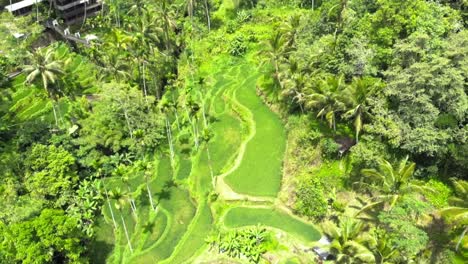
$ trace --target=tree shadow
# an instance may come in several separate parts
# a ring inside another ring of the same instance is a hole
[[[429,247],[431,248],[431,254],[429,263],[434,264],[439,263],[439,259],[442,255],[445,250],[450,243],[451,240],[449,235],[449,227],[442,217],[438,217],[432,214],[431,213],[432,221],[424,228],[429,237],[430,243]]]
[[[158,202],[162,200],[169,200],[171,197],[171,193],[170,189],[166,188],[163,189],[159,192],[158,192],[155,194],[157,198]]]
[[[146,206],[150,205],[149,196],[148,198],[148,194],[145,190],[145,192],[141,192],[135,199],[135,200],[139,207],[140,206]],[[145,189],[146,191],[146,188]]]
[[[155,226],[155,221],[149,221],[141,227],[143,228],[143,233],[152,233]]]
[[[115,245],[107,243],[104,241],[96,240],[91,243],[91,249],[89,254],[91,259],[93,260],[93,263],[101,264],[105,264],[108,257],[112,251],[114,246]]]
[[[178,187],[177,183],[172,179],[169,179],[171,180],[167,180],[164,184],[164,187],[162,188],[167,189],[174,187]]]

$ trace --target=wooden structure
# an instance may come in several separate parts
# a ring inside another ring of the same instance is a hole
[[[66,24],[72,24],[84,21],[88,17],[92,16],[96,14],[100,11],[102,7],[102,3],[98,0],[53,0],[53,4],[56,11],[59,17],[63,18]]]
[[[25,0],[18,2],[10,4],[12,5],[5,6],[5,9],[15,15],[25,15],[30,13],[35,5],[40,3],[44,0]]]
[[[102,5],[101,0],[46,0],[50,2],[56,11],[57,17],[62,18],[66,24],[70,25],[76,23],[82,22],[88,17],[92,16],[96,14],[102,9]],[[24,0],[7,6],[6,5],[5,9],[15,15],[24,15],[30,13],[35,4],[42,2],[44,0]]]

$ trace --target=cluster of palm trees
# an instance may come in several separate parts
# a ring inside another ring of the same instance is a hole
[[[287,23],[283,25],[282,29],[276,33],[264,43],[266,48],[261,53],[265,58],[262,64],[266,62],[273,66],[273,79],[276,83],[271,86],[262,87],[269,96],[269,100],[284,102],[292,109],[299,107],[303,113],[311,111],[319,118],[324,119],[335,132],[337,120],[351,120],[355,129],[355,137],[358,142],[365,120],[369,118],[369,98],[382,88],[381,82],[377,78],[356,76],[350,80],[346,80],[344,75],[320,74],[313,74],[301,71],[297,63],[294,58],[290,57],[291,52],[295,50],[295,40],[297,33],[297,27],[299,23],[299,17],[293,15]]]
[[[376,212],[386,211],[391,212],[394,207],[405,196],[417,193],[422,194],[436,191],[413,178],[415,163],[409,162],[407,156],[396,165],[392,165],[388,160],[380,159],[378,169],[363,169],[361,173],[362,177],[360,181],[355,183],[361,190],[368,190],[371,197],[367,203],[353,215],[340,215],[335,221],[329,220],[322,224],[322,230],[331,240],[330,245],[320,245],[328,248],[332,254],[336,256],[338,263],[387,263],[399,254],[389,239],[387,231],[381,230],[361,219],[362,215],[366,213],[370,216]],[[450,206],[438,211],[447,221],[447,224],[459,232],[455,248],[458,252],[468,230],[468,182],[461,180],[452,180],[457,195],[449,199]],[[371,217],[371,222],[376,219]]]
[[[225,233],[218,232],[207,237],[207,242],[210,246],[210,250],[216,250],[220,253],[224,253],[231,257],[238,258],[242,256],[246,258],[253,263],[259,263],[262,254],[266,252],[266,249],[263,243],[267,238],[267,233],[266,229],[260,226],[250,228],[238,230],[232,230]]]

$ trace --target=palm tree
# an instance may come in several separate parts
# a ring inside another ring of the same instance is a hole
[[[147,191],[151,206],[154,212],[156,209],[156,208],[153,201],[152,194],[150,188],[149,182],[153,173],[153,168],[151,164],[152,163],[148,163],[148,164],[144,173],[145,181],[146,183]]]
[[[124,57],[116,54],[112,55],[104,55],[103,58],[103,62],[105,63],[104,67],[100,68],[104,76],[110,76],[114,77],[117,82],[121,82],[126,80],[126,79],[130,78],[130,67]]]
[[[301,15],[297,14],[294,14],[289,17],[287,23],[282,24],[281,30],[285,33],[283,33],[286,40],[288,40],[286,44],[290,47],[293,47],[295,44],[297,35],[299,32],[300,23]]]
[[[453,180],[453,183],[457,196],[453,197],[450,197],[449,202],[450,206],[441,210],[441,214],[448,219],[457,226],[464,227],[456,246],[456,251],[458,251],[460,245],[463,239],[468,231],[468,182],[461,180],[457,181]]]
[[[193,19],[193,18],[195,10],[197,4],[197,0],[187,0],[187,11],[192,21]],[[207,23],[208,31],[210,31],[211,27],[211,23],[209,7],[207,0],[204,0],[204,6],[203,6],[205,14],[207,18]],[[193,25],[193,22],[192,23]]]
[[[288,52],[288,43],[283,35],[284,34],[279,31],[270,38],[263,43],[266,48],[259,53],[266,55],[268,60],[274,67],[274,72],[275,70],[274,76],[282,91],[283,89],[283,83],[281,78],[280,65],[284,61],[284,57]]]
[[[355,263],[359,261],[366,263],[375,263],[375,257],[367,246],[368,238],[364,235],[365,227],[363,222],[347,217],[340,217],[338,225],[330,221],[323,223],[322,228],[324,233],[332,240],[330,245],[328,246],[332,254],[337,257],[337,263]]]
[[[113,49],[117,51],[117,53],[123,53],[123,51],[127,50],[127,49],[131,43],[132,43],[133,39],[132,37],[128,35],[128,33],[122,30],[115,28],[114,27],[111,31],[111,35],[110,33],[108,39],[105,43]]]
[[[132,0],[133,4],[130,8],[128,12],[128,14],[134,14],[138,16],[139,17],[141,17],[143,13],[143,12],[147,11],[147,9],[145,5],[144,0]],[[136,14],[135,13],[136,11]]]
[[[116,201],[115,206],[119,211],[122,223],[130,251],[133,253],[133,248],[130,239],[127,227],[125,220],[123,216],[122,209],[125,205],[127,202],[127,198],[125,193],[123,193],[120,189],[116,189],[114,190],[113,190],[109,193],[111,198],[112,199]]]
[[[402,196],[409,193],[420,192],[424,190],[429,191],[434,191],[431,188],[419,185],[415,182],[411,180],[415,169],[415,162],[408,162],[408,156],[407,156],[400,161],[399,165],[395,167],[388,161],[383,159],[379,161],[379,169],[365,169],[361,170],[361,174],[372,181],[372,184],[368,184],[361,182],[357,182],[357,184],[363,184],[381,193],[381,195],[374,197],[370,203],[362,208],[356,215],[364,211],[379,205],[388,205],[388,209],[391,209]]]
[[[158,43],[160,39],[158,35],[164,31],[160,27],[156,26],[156,19],[147,12],[143,12],[140,16],[138,20],[130,26],[133,34],[133,50],[136,55],[136,59],[139,65],[140,78],[142,81],[145,98],[147,101],[146,73],[147,56],[150,54],[154,55],[154,44]],[[146,52],[149,50],[151,52]]]
[[[130,187],[128,173],[127,168],[125,165],[119,164],[117,168],[115,169],[114,174],[121,179],[124,184],[126,185],[128,193],[126,196],[129,200],[132,211],[136,218],[137,216],[137,210],[135,201],[132,196],[131,188]]]
[[[343,115],[346,117],[354,117],[354,124],[356,135],[356,142],[360,141],[359,140],[359,133],[361,132],[363,125],[363,120],[364,116],[367,112],[368,100],[370,96],[374,93],[379,85],[379,80],[372,78],[354,78],[352,83],[345,88],[343,95],[343,101],[345,101],[350,109]]]
[[[56,83],[57,79],[64,75],[64,71],[62,69],[62,62],[58,60],[55,60],[53,50],[50,48],[39,48],[33,53],[28,53],[28,57],[32,58],[30,65],[23,65],[23,72],[27,74],[26,81],[29,85],[30,84],[40,77],[42,80],[42,85],[45,91],[48,96],[52,101],[52,106],[56,125],[58,128],[58,122],[57,113],[55,108],[55,104],[58,98],[58,91],[54,89],[51,85]]]
[[[307,89],[306,92],[307,99],[305,104],[306,108],[310,108],[318,111],[317,117],[325,117],[330,127],[336,132],[336,120],[339,114],[345,110],[345,104],[342,100],[341,94],[345,87],[343,79],[343,76],[337,77],[333,76],[329,76],[325,78],[320,80],[318,84],[314,85],[311,89]]]
[[[111,205],[109,193],[105,184],[103,179],[103,181],[102,181],[105,194],[106,200],[107,201],[113,223],[115,229],[117,228],[117,224],[115,218],[114,212]]]
[[[165,40],[164,40],[167,51],[171,51],[172,49],[170,36],[169,31],[173,31],[176,27],[176,23],[175,14],[168,9],[167,6],[167,0],[163,0],[160,5],[156,11],[160,14],[158,18],[162,20],[164,36]]]
[[[381,264],[392,263],[391,260],[398,255],[397,249],[393,246],[389,240],[389,236],[387,231],[383,230],[375,229],[371,236],[369,236],[370,241],[371,249],[375,257],[376,263]]]

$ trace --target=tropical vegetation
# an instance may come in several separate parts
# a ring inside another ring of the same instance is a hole
[[[468,258],[468,178],[468,30],[468,2],[461,0],[168,0],[106,1],[100,11],[80,16],[77,23],[67,25],[51,1],[35,2],[29,14],[17,16],[2,8],[16,1],[0,1],[0,216],[0,263],[367,263],[466,263]],[[71,32],[70,36],[54,33],[49,24],[53,20]],[[326,261],[320,251],[330,254]]]

